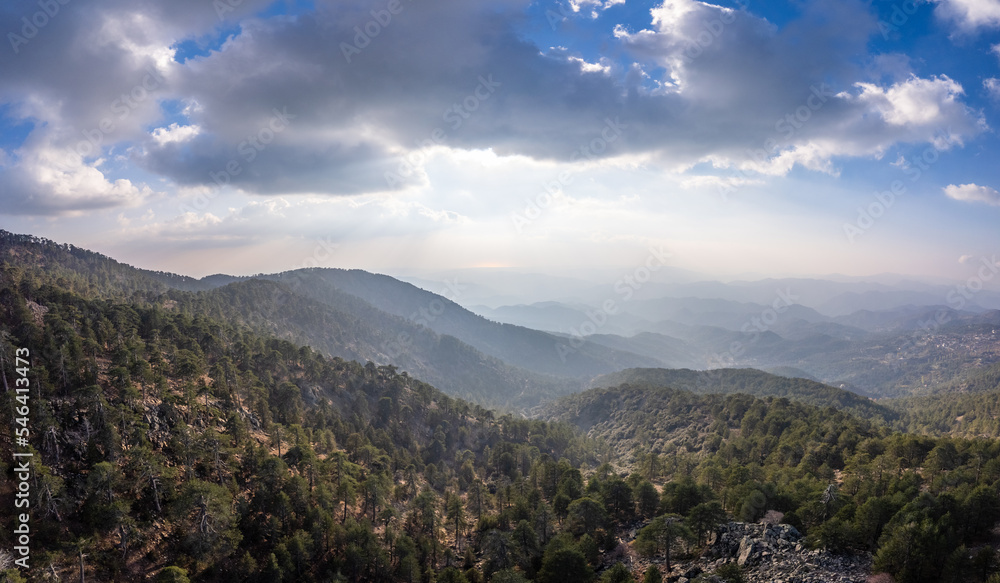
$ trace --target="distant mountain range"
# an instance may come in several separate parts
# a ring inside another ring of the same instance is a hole
[[[645,286],[626,301],[620,295],[609,312],[585,299],[601,295],[581,280],[522,275],[519,283],[536,290],[559,291],[574,283],[582,285],[577,302],[552,301],[497,307],[458,304],[474,296],[468,284],[440,285],[442,295],[395,278],[359,270],[308,269],[249,277],[218,274],[198,279],[182,275],[138,269],[93,252],[29,236],[1,232],[0,257],[19,264],[61,274],[112,298],[136,295],[178,309],[232,319],[335,356],[395,366],[451,394],[489,406],[528,409],[557,396],[582,390],[600,377],[628,369],[698,369],[742,367],[785,371],[869,396],[894,397],[948,391],[1000,360],[1000,311],[983,309],[995,295],[983,290],[961,312],[941,304],[948,287],[917,282],[875,283],[790,279],[753,282],[686,282]],[[717,294],[713,297],[644,296],[669,289],[671,293]],[[855,305],[884,306],[838,314]],[[933,302],[925,305],[895,305],[910,300]]]

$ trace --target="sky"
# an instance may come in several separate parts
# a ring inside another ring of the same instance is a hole
[[[721,277],[892,273],[964,279],[1000,254],[1000,0],[646,1],[624,0],[343,0],[314,2],[251,0],[14,0],[0,9],[0,228],[89,248],[141,267],[201,276],[215,273],[250,274],[310,266],[359,268],[382,272],[475,268],[557,273],[593,269],[631,270],[655,262]]]

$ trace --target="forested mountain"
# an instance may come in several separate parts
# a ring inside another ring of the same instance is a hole
[[[455,396],[470,398],[484,405],[520,408],[536,406],[541,400],[577,390],[595,376],[633,367],[715,368],[721,366],[765,368],[792,367],[831,385],[848,387],[873,397],[901,397],[954,389],[982,367],[998,362],[1000,312],[962,312],[930,306],[898,308],[831,319],[799,306],[791,306],[771,324],[755,323],[753,311],[767,308],[759,304],[686,299],[622,302],[643,313],[690,314],[680,320],[698,322],[697,315],[720,318],[725,327],[666,320],[651,322],[623,310],[608,319],[647,331],[628,336],[609,334],[602,328],[586,338],[544,332],[488,320],[467,310],[451,300],[389,277],[356,270],[310,269],[253,277],[211,276],[201,279],[131,268],[99,254],[27,236],[0,232],[0,251],[21,262],[60,272],[70,281],[88,281],[93,292],[121,298],[140,290],[160,295],[169,289],[206,292],[238,283],[267,280],[283,284],[270,294],[302,307],[307,298],[331,310],[323,318],[340,322],[339,328],[357,337],[336,337],[317,329],[312,321],[269,305],[264,293],[256,304],[242,303],[245,318],[267,326],[266,331],[310,345],[330,355],[395,364]],[[578,331],[588,319],[586,310],[576,310]]]
[[[266,279],[251,279],[234,283],[198,294],[168,292],[164,296],[175,308],[191,314],[201,314],[249,325],[255,329],[310,346],[327,354],[345,358],[393,365],[441,388],[449,394],[494,407],[530,407],[542,400],[577,390],[576,383],[523,370],[484,354],[451,336],[438,334],[412,321],[385,313],[357,297],[333,289],[327,290],[328,302],[321,302],[296,293],[287,285]]]
[[[280,281],[291,280],[293,289],[298,293],[338,307],[344,293],[361,298],[382,311],[415,322],[440,334],[452,336],[484,353],[516,366],[538,373],[571,378],[584,378],[633,366],[655,366],[663,363],[657,359],[586,342],[579,346],[562,337],[524,327],[490,321],[466,309],[449,299],[387,276],[356,270],[328,269],[311,269],[262,277]],[[584,317],[577,326],[588,320]]]
[[[964,392],[882,404],[818,382],[743,369],[709,371],[632,369],[597,378],[597,388],[536,407],[540,420],[503,415],[447,395],[423,381],[433,378],[483,402],[531,391],[521,402],[536,404],[547,381],[553,396],[575,387],[504,364],[449,335],[383,310],[334,284],[306,285],[333,272],[318,270],[270,277],[193,279],[134,269],[98,254],[33,238],[0,235],[0,370],[4,413],[30,402],[32,581],[348,581],[474,583],[650,582],[691,573],[684,565],[708,549],[712,533],[728,520],[781,520],[806,533],[806,546],[841,553],[873,553],[875,570],[891,574],[896,583],[984,581],[998,570],[992,531],[1000,519],[1000,440],[968,437],[998,434],[996,371],[983,357],[962,376]],[[0,437],[0,503],[13,507],[16,483],[12,453],[27,448]],[[13,516],[0,514],[0,570],[9,581],[23,580],[11,567]],[[715,572],[687,577],[701,583],[758,579],[735,563],[719,563]],[[21,369],[30,381],[30,394],[16,393]],[[29,350],[28,367],[14,358],[20,347]],[[989,338],[981,321],[974,333]]]
[[[546,567],[542,549],[553,540],[577,553],[572,534],[556,537],[560,520],[540,484],[573,483],[582,498],[579,468],[594,462],[594,446],[567,426],[502,416],[448,396],[395,369],[325,357],[312,349],[258,334],[244,326],[152,302],[143,304],[96,298],[72,291],[63,276],[4,264],[0,269],[0,347],[5,419],[15,406],[15,349],[28,348],[31,449],[33,453],[31,579],[126,581],[187,576],[204,581],[413,581],[437,574],[465,579],[457,565],[474,577],[518,566],[533,575]],[[1,500],[11,508],[14,500],[12,442],[5,438],[0,444]],[[3,513],[3,567],[10,567],[12,514]],[[532,546],[515,554],[514,526],[524,545],[530,532]],[[574,555],[585,572],[592,571],[582,554]]]
[[[713,500],[742,520],[758,520],[769,511],[778,512],[781,520],[807,532],[811,544],[830,549],[874,552],[874,570],[891,573],[895,582],[938,582],[985,581],[996,566],[993,529],[1000,518],[1000,440],[923,437],[898,433],[831,408],[821,408],[775,397],[757,398],[745,394],[701,395],[669,388],[625,385],[619,387],[594,389],[561,399],[547,408],[545,418],[573,424],[592,437],[604,440],[620,459],[626,460],[646,477],[671,476],[662,493],[663,503],[696,525],[701,505]]]
[[[329,356],[394,365],[450,393],[489,406],[520,408],[535,406],[540,400],[580,389],[579,382],[528,371],[481,352],[450,335],[438,334],[420,322],[386,313],[362,299],[327,284],[313,271],[293,272],[270,277],[242,278],[219,275],[197,280],[188,277],[133,268],[97,253],[28,236],[0,232],[0,258],[23,269],[40,269],[70,289],[98,298],[129,300],[195,315],[210,315],[221,320],[246,323],[259,331],[311,346]],[[555,338],[546,337],[556,361]]]
[[[899,417],[897,412],[850,391],[837,388],[812,380],[780,376],[753,369],[715,369],[707,371],[698,371],[686,369],[629,369],[598,377],[591,382],[591,387],[611,387],[625,384],[653,386],[687,390],[697,394],[723,394],[742,393],[758,397],[782,397],[819,407],[828,407],[849,412],[861,418],[888,423]]]

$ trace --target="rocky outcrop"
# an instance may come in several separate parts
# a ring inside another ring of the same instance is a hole
[[[822,550],[808,549],[801,533],[792,525],[732,522],[723,525],[710,535],[703,553],[693,560],[680,554],[674,557],[672,570],[663,574],[665,583],[727,583],[715,574],[725,563],[738,563],[745,583],[867,583],[872,560],[869,554],[838,555]],[[619,559],[639,577],[651,563],[664,570],[664,557],[641,558],[626,545],[635,539],[642,524],[635,524],[626,534],[620,555],[607,563],[608,568]]]
[[[866,583],[872,558],[866,555],[837,555],[821,550],[807,550],[803,544],[802,535],[792,526],[783,524],[775,525],[739,523],[734,522],[723,526],[710,539],[707,551],[696,565],[706,573],[712,573],[724,563],[735,561],[742,568],[745,580],[749,583]],[[689,564],[684,571],[691,569]]]

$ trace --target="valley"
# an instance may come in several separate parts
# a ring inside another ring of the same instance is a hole
[[[996,310],[952,312],[938,328],[922,331],[918,322],[937,307],[899,307],[871,316],[824,316],[810,308],[789,305],[768,330],[743,329],[741,322],[768,321],[767,305],[723,300],[638,300],[594,335],[580,338],[564,361],[554,348],[575,339],[564,332],[498,322],[398,279],[360,271],[316,269],[250,277],[214,276],[202,279],[137,269],[83,249],[4,232],[0,234],[0,347],[5,387],[16,378],[10,357],[18,347],[31,347],[34,383],[31,451],[36,457],[32,504],[34,580],[81,578],[103,581],[155,580],[540,582],[669,580],[712,581],[827,580],[835,574],[860,583],[880,572],[902,582],[987,580],[996,565],[993,529],[1000,518],[1000,378],[994,332]],[[707,368],[706,359],[737,341],[747,348],[728,368]],[[796,534],[755,534],[733,543],[725,532],[755,532],[762,519]],[[0,504],[14,504],[11,480],[0,491]],[[564,318],[582,309],[564,306],[548,313]],[[2,441],[3,460],[18,446]]]

